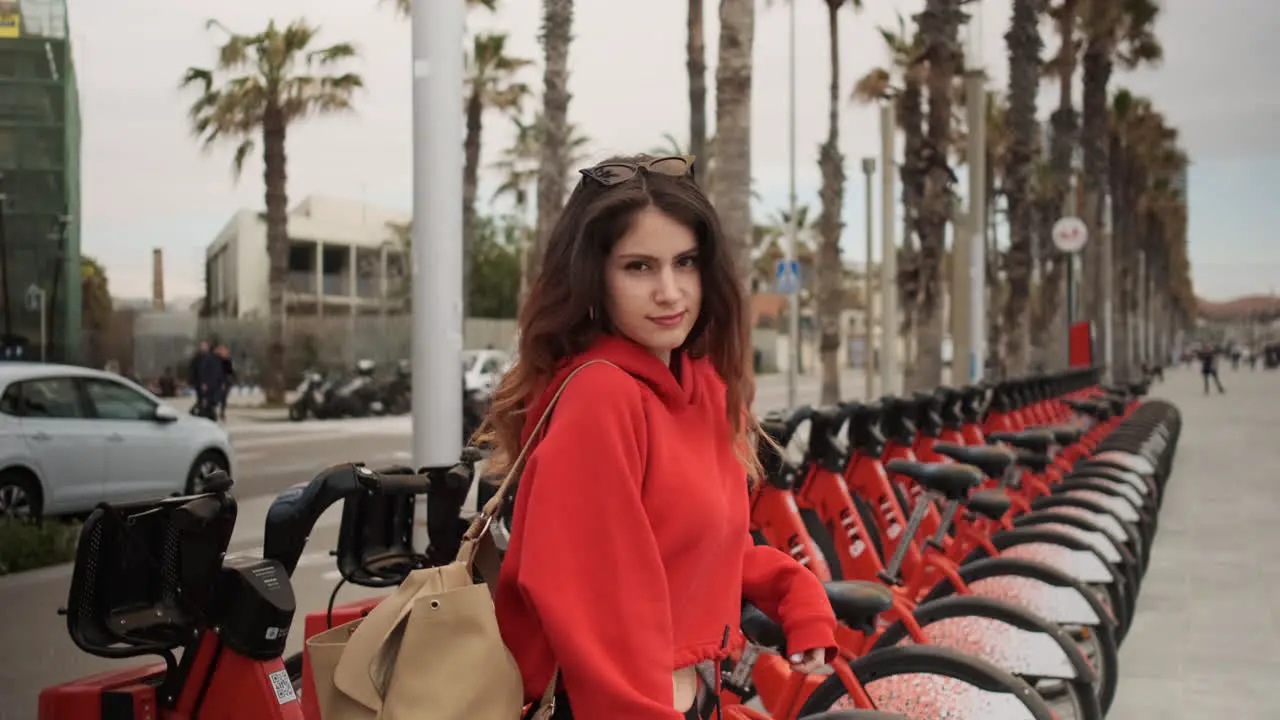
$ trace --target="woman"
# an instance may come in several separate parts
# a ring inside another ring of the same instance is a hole
[[[567,385],[520,479],[510,540],[495,598],[499,628],[523,675],[527,700],[536,703],[556,671],[560,681],[553,717],[557,720],[675,720],[693,716],[699,682],[695,664],[722,658],[741,643],[738,621],[744,597],[783,623],[793,667],[806,672],[820,668],[835,653],[835,620],[820,582],[786,553],[754,545],[749,533],[748,476],[760,474],[754,451],[756,424],[749,410],[748,337],[744,296],[730,246],[712,207],[690,178],[691,158],[617,158],[585,170],[549,239],[540,275],[530,290],[519,322],[518,361],[492,396],[492,406],[480,439],[494,444],[497,467],[512,462],[568,374],[590,360],[606,360],[581,370]]]

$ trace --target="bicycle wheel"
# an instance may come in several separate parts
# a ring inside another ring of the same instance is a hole
[[[934,720],[945,717],[960,720],[1054,720],[1054,713],[1041,697],[1025,682],[986,662],[946,648],[926,646],[901,646],[874,651],[850,663],[851,670],[878,710],[898,713],[912,720]],[[816,688],[798,713],[802,718],[833,710],[856,709],[838,675],[832,675]]]

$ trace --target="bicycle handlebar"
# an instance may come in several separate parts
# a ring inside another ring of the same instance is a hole
[[[428,476],[415,474],[400,475],[380,473],[356,463],[344,463],[326,468],[309,481],[295,485],[282,493],[273,501],[266,515],[263,545],[263,558],[279,561],[288,574],[292,575],[305,549],[306,543],[318,519],[329,507],[357,493],[368,492],[415,494],[426,493],[430,483]]]

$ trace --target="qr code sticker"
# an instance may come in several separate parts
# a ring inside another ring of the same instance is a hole
[[[274,692],[280,705],[296,701],[297,699],[292,683],[286,670],[270,672],[269,677],[272,684]]]

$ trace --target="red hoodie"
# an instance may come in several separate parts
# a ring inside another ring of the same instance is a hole
[[[732,449],[723,382],[707,359],[683,360],[680,381],[658,357],[626,339],[604,335],[590,350],[567,362],[527,414],[526,438],[565,376],[588,359],[606,359],[626,371],[597,363],[575,376],[561,396],[540,443],[528,461],[517,492],[513,529],[494,601],[501,633],[522,672],[528,701],[540,697],[557,662],[576,719],[680,720],[684,715],[673,708],[672,671],[703,660],[720,658],[742,643],[738,623],[743,596],[783,624],[790,654],[820,648],[834,652],[836,622],[820,581],[784,552],[754,545],[749,533],[749,497],[743,470]]]

